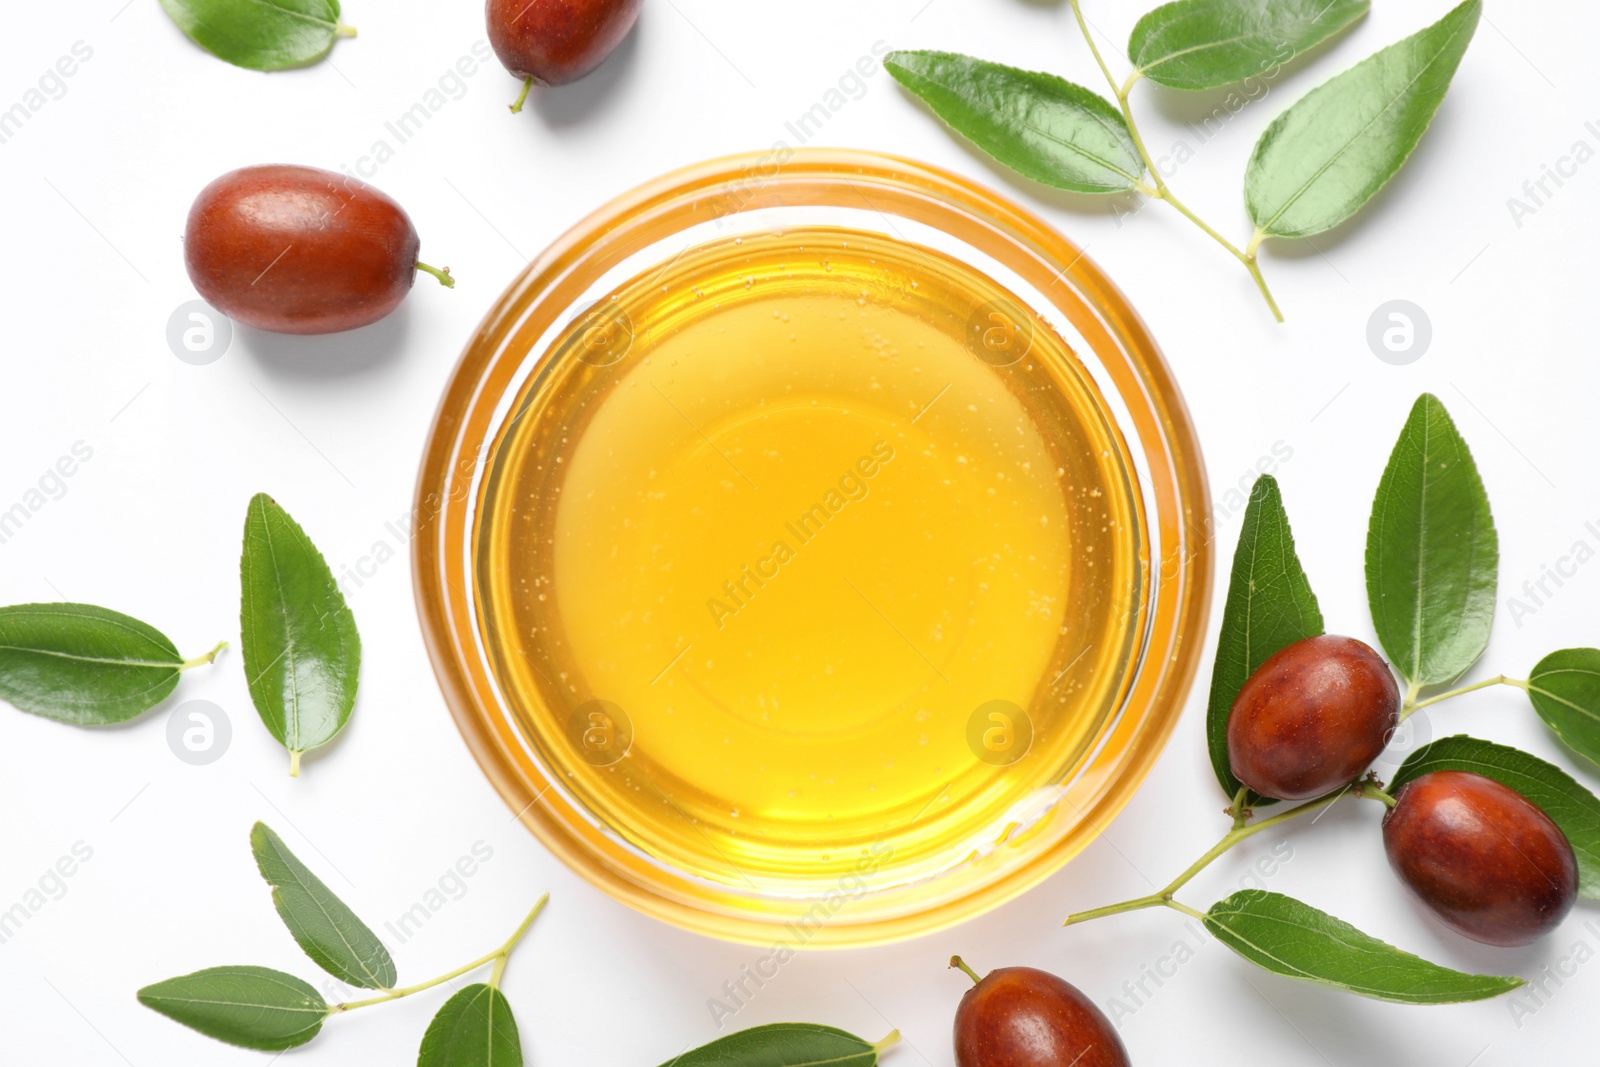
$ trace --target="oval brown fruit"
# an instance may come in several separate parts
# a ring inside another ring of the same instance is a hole
[[[1114,1027],[1096,1005],[1073,985],[1047,972],[1024,966],[993,970],[965,993],[958,1007],[954,1025],[954,1051],[958,1067],[1128,1067],[1128,1054]]]
[[[643,0],[487,0],[486,17],[489,41],[501,62],[512,75],[546,85],[560,85],[577,80],[592,71],[612,52],[632,28],[638,16]]]
[[[388,196],[345,175],[304,166],[266,165],[235,170],[215,180],[200,193],[189,212],[185,236],[185,261],[192,283],[206,301],[238,322],[269,331],[294,334],[320,334],[347,330],[373,323],[393,311],[411,290],[418,267],[419,237],[406,212]]]
[[[1359,776],[1381,752],[1398,721],[1401,695],[1391,670],[1373,649],[1357,639],[1323,634],[1296,642],[1271,655],[1245,682],[1232,706],[1227,727],[1227,745],[1232,773],[1259,795],[1287,800],[1309,799],[1333,790]]]
[[[1568,839],[1548,816],[1519,793],[1486,776],[1460,771],[1435,771],[1407,783],[1396,793],[1396,804],[1383,818],[1383,838],[1390,865],[1410,891],[1445,924],[1472,940],[1499,946],[1517,946],[1531,943],[1557,926],[1572,908],[1577,894],[1577,865]]]

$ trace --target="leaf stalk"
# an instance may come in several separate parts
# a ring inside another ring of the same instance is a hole
[[[530,76],[524,80],[520,94],[512,105],[510,105],[510,111],[514,114],[520,114],[530,94],[535,81],[534,77]]]
[[[1163,888],[1155,893],[1090,910],[1069,915],[1062,925],[1069,926],[1094,919],[1146,908],[1163,906],[1171,907],[1189,914],[1197,914],[1174,899],[1174,894],[1219,857],[1241,842],[1256,834],[1330,805],[1345,795],[1360,796],[1372,795],[1373,783],[1363,781],[1347,785],[1306,802],[1300,806],[1253,824],[1241,825],[1239,821],[1242,808],[1235,808],[1235,826],[1205,853]],[[1246,790],[1242,789],[1235,800],[1236,806],[1243,798]]]
[[[415,265],[417,270],[433,275],[445,288],[454,289],[456,282],[448,267],[440,269],[419,261]]]
[[[964,973],[976,984],[981,982],[980,976],[958,955],[953,955],[950,959],[949,966],[960,970]]]
[[[435,987],[492,962],[494,967],[488,984],[497,988],[509,956],[548,902],[549,894],[544,893],[512,935],[496,950],[435,978],[409,986],[393,989],[382,995],[362,1000],[336,1004],[329,1007],[329,1016],[399,999]]]
[[[1408,696],[1401,710],[1400,718],[1402,722],[1417,711],[1441,701],[1496,685],[1504,685],[1527,690],[1530,684],[1527,680],[1515,679],[1502,674],[1479,682],[1450,690],[1419,701],[1415,697],[1421,686],[1408,688]]]
[[[1075,19],[1096,63],[1099,67],[1114,95],[1119,109],[1139,155],[1154,182],[1154,190],[1140,182],[1135,188],[1145,195],[1164,201],[1204,232],[1245,266],[1278,323],[1285,319],[1259,268],[1255,252],[1265,235],[1259,229],[1246,250],[1241,250],[1207,223],[1172,193],[1146,146],[1129,104],[1129,95],[1133,87],[1142,77],[1142,72],[1136,69],[1119,85],[1094,41],[1078,0],[1070,0]]]
[[[228,647],[228,641],[221,641],[205,654],[183,661],[178,668],[180,672],[185,671],[201,666],[211,664],[222,651]]]

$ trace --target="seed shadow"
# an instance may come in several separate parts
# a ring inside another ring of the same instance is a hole
[[[1395,880],[1393,891],[1405,897],[1407,909],[1414,918],[1413,929],[1408,936],[1411,940],[1406,949],[1434,962],[1471,973],[1497,975],[1535,975],[1572,952],[1573,941],[1561,933],[1561,928],[1529,945],[1507,948],[1488,945],[1473,941],[1451,930]],[[1580,899],[1564,925],[1578,921],[1587,911],[1592,919],[1595,903]]]
[[[1267,973],[1236,957],[1218,963],[1230,973],[1220,979],[1231,991],[1227,998],[1241,1012],[1237,1024],[1279,1034],[1284,1041],[1308,1044],[1316,1055],[1302,1062],[1371,1063],[1374,1049],[1374,1009],[1380,1006],[1363,998],[1314,984]],[[1440,1061],[1440,1033],[1429,1027],[1391,1027],[1383,1029],[1383,1061],[1398,1063],[1432,1063]]]
[[[548,128],[561,129],[592,121],[591,117],[615,100],[636,70],[640,36],[649,20],[647,14],[641,14],[638,22],[600,66],[588,75],[568,85],[548,87],[535,85],[532,90],[529,109],[538,114]]]
[[[275,378],[304,381],[337,379],[376,370],[397,363],[402,357],[410,327],[410,304],[419,297],[412,293],[398,309],[377,323],[341,333],[318,335],[277,334],[238,324],[237,342],[262,369]],[[418,285],[434,285],[430,278],[422,277]]]

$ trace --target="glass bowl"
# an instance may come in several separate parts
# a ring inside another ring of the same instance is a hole
[[[1210,593],[1209,502],[1197,440],[1170,372],[1135,312],[1081,251],[1033,214],[956,176],[920,163],[855,150],[784,150],[709,161],[657,179],[599,209],[530,263],[477,328],[444,394],[420,467],[413,560],[421,626],[445,698],[477,760],[519,819],[563,862],[617,900],[688,930],[761,945],[848,946],[916,936],[969,918],[1037,884],[1089,843],[1137,789],[1170,734],[1196,671]]]

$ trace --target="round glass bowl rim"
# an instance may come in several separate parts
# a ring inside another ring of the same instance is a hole
[[[413,578],[424,639],[446,702],[480,766],[517,816],[567,866],[618,901],[686,929],[737,941],[769,945],[794,914],[749,907],[748,899],[643,859],[569,803],[518,743],[479,648],[470,563],[475,486],[485,448],[498,428],[496,403],[522,380],[517,370],[544,352],[517,350],[516,338],[537,337],[578,310],[589,285],[617,263],[693,226],[759,208],[871,208],[937,227],[1027,279],[1089,344],[1079,358],[1097,363],[1109,376],[1134,425],[1121,427],[1131,453],[1145,460],[1147,522],[1160,553],[1152,558],[1145,648],[1135,662],[1127,702],[1103,727],[1095,752],[1068,784],[1077,819],[1046,834],[1020,834],[1001,844],[1011,862],[988,864],[930,907],[880,908],[871,920],[824,922],[806,942],[808,948],[864,945],[917,936],[970,918],[1022,893],[1061,867],[1104,828],[1141,785],[1176,723],[1197,669],[1212,585],[1208,490],[1195,431],[1169,369],[1142,322],[1121,294],[1080,249],[1031,212],[952,173],[918,162],[860,150],[788,149],[714,159],[661,176],[611,201],[551,243],[502,294],[474,333],[446,387],[425,447],[414,509]],[[908,904],[924,904],[913,886],[899,888]]]

